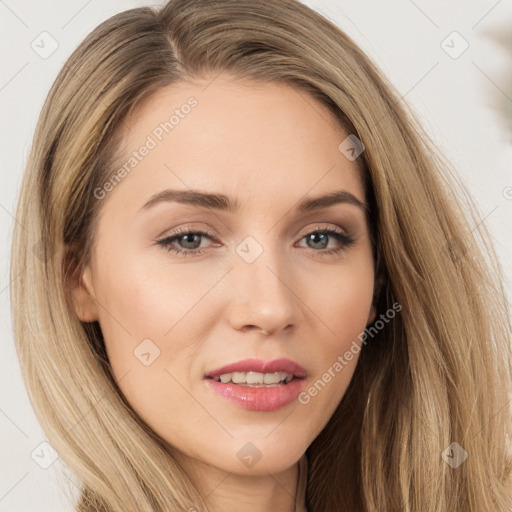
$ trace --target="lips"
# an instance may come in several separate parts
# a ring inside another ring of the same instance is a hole
[[[305,387],[307,372],[301,365],[287,358],[283,358],[270,361],[265,361],[258,359],[247,359],[218,368],[207,373],[204,380],[210,390],[224,399],[242,408],[254,411],[267,412],[275,411],[292,403]],[[255,387],[244,380],[251,381],[255,378],[259,379],[260,384]],[[261,384],[261,377],[272,380],[270,384]],[[231,378],[241,383],[230,382]],[[286,379],[282,379],[286,374]]]
[[[243,373],[247,372],[268,373],[282,372],[293,375],[296,378],[305,378],[307,374],[306,370],[299,364],[287,358],[282,358],[269,361],[264,361],[260,359],[252,358],[243,360],[212,370],[205,375],[205,378],[217,378],[221,375],[235,372],[239,372]]]

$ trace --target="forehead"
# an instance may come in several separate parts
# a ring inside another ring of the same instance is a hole
[[[115,169],[131,161],[132,166],[125,166],[130,175],[116,188],[135,191],[142,200],[164,188],[191,188],[226,193],[235,197],[243,195],[270,199],[277,190],[283,198],[292,195],[298,199],[310,190],[315,193],[325,192],[330,188],[343,186],[364,200],[364,196],[357,163],[346,158],[338,147],[347,136],[328,107],[314,98],[308,93],[284,83],[272,82],[262,83],[222,76],[191,82],[180,82],[159,90],[138,106],[123,124],[120,150]]]

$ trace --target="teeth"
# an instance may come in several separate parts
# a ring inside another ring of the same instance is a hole
[[[219,375],[221,376],[214,379],[223,383],[232,382],[236,384],[263,385],[265,384],[270,385],[275,385],[281,382],[288,383],[293,379],[293,375],[285,372],[264,373],[255,372],[249,371],[251,372],[235,372]]]

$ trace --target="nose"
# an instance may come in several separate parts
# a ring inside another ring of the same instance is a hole
[[[268,244],[260,249],[261,253],[254,261],[245,258],[243,253],[235,254],[235,267],[231,273],[233,290],[231,307],[229,316],[232,327],[237,330],[244,331],[255,330],[269,335],[274,334],[286,329],[291,330],[299,322],[302,317],[300,306],[300,300],[294,287],[294,279],[292,270],[282,249],[276,242],[271,249]],[[253,244],[250,250],[256,250]]]

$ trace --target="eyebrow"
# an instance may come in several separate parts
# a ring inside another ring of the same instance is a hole
[[[169,202],[175,202],[185,204],[189,204],[194,206],[236,213],[240,212],[241,206],[239,202],[221,193],[208,193],[197,190],[174,190],[168,189],[153,195],[141,208],[141,210],[147,210],[160,203]],[[321,196],[310,198],[301,199],[295,207],[297,213],[304,213],[321,210],[336,204],[347,204],[356,206],[366,212],[368,211],[368,205],[360,200],[351,193],[345,190],[338,190]]]

